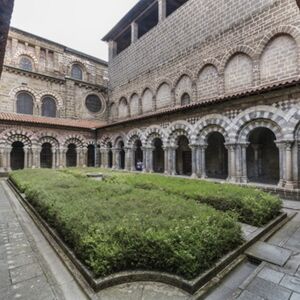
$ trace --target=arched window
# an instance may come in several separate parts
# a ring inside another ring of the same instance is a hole
[[[71,73],[71,77],[74,79],[81,80],[83,79],[83,72],[81,66],[77,64],[74,64],[72,67]]]
[[[30,58],[25,56],[21,57],[19,64],[19,67],[24,70],[29,71],[33,71],[33,64]]]
[[[44,97],[42,101],[42,116],[49,117],[56,117],[56,103],[54,99],[50,97]]]
[[[87,96],[86,101],[85,103],[88,110],[92,113],[98,113],[102,108],[102,103],[100,98],[96,95],[92,94]]]
[[[16,109],[17,113],[23,114],[27,114],[32,115],[33,113],[33,99],[31,95],[27,93],[23,92],[21,93],[19,93],[17,97]]]
[[[181,98],[181,104],[182,106],[190,104],[190,97],[188,93],[184,93]]]

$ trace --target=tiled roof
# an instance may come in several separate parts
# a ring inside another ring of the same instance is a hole
[[[87,129],[91,129],[100,127],[104,125],[104,123],[99,121],[84,120],[80,120],[60,118],[53,118],[36,116],[20,114],[12,113],[0,112],[0,122],[3,121],[9,121],[25,123],[36,124],[56,126],[69,127]]]
[[[209,99],[199,102],[195,102],[188,105],[182,106],[177,106],[170,108],[164,109],[159,111],[130,118],[104,125],[99,128],[104,128],[111,127],[116,125],[120,125],[131,122],[158,116],[170,114],[178,112],[182,112],[215,104],[228,101],[230,100],[237,99],[249,96],[257,95],[268,92],[280,89],[286,87],[294,86],[300,83],[300,77],[295,77],[283,81],[273,82],[267,85],[261,85],[261,86],[246,90],[237,92],[236,93]]]

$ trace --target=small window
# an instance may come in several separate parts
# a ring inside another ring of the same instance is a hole
[[[45,97],[42,101],[42,116],[49,117],[56,117],[56,103],[54,99],[50,97]]]
[[[102,108],[102,103],[100,99],[97,95],[88,95],[86,99],[86,103],[85,103],[88,110],[93,113],[98,113]]]
[[[78,80],[82,80],[83,79],[83,75],[82,68],[77,64],[76,64],[72,66],[71,75],[71,77]]]
[[[31,59],[27,57],[21,57],[19,65],[21,69],[28,71],[33,71],[33,65]]]
[[[182,106],[190,104],[191,100],[190,102],[190,97],[188,93],[184,93],[181,98],[181,104]]]
[[[33,99],[31,95],[23,92],[23,93],[18,94],[17,99],[16,107],[18,112],[16,113],[33,115]]]

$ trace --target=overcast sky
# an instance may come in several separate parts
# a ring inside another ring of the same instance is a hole
[[[139,1],[137,0],[15,0],[15,5],[11,25],[15,27],[54,41],[102,59],[107,60],[108,54],[107,45],[101,39],[126,13],[132,7]]]

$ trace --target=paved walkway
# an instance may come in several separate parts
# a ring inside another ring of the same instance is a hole
[[[64,299],[69,300],[82,300],[87,299],[58,257],[21,205],[7,185],[6,181],[0,180],[0,300],[10,300],[14,299],[31,300],[60,300]]]
[[[0,180],[0,300],[20,299],[25,300],[83,300],[88,299],[49,244],[18,201],[4,180]],[[253,263],[247,262],[241,265],[225,279],[219,287],[205,298],[209,300],[224,300],[229,299],[250,300],[300,300],[300,214],[298,214],[269,240],[268,244],[278,246],[292,251],[292,255],[284,265],[280,267],[270,263],[264,262],[258,266]],[[92,295],[92,300],[189,300],[194,298],[180,290],[163,284],[147,283],[126,284],[111,288]],[[300,212],[300,202],[285,201],[284,206],[287,213]],[[246,235],[253,232],[256,227],[247,226],[243,229]]]

